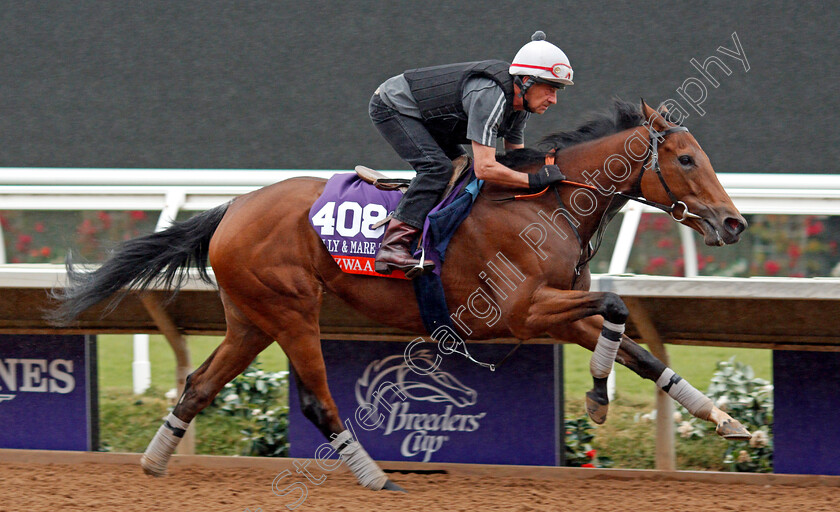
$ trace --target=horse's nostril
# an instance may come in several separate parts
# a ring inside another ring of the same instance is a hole
[[[734,235],[738,235],[746,229],[746,225],[745,221],[732,217],[730,217],[725,220],[724,224],[729,232]]]

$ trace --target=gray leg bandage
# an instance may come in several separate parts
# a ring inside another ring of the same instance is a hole
[[[610,373],[618,351],[620,346],[621,336],[625,329],[625,324],[615,324],[608,321],[604,320],[602,331],[598,339],[597,344],[590,361],[590,368],[592,376],[596,378],[606,378]]]
[[[165,474],[167,465],[170,457],[187,430],[189,423],[183,421],[170,413],[150,443],[141,459],[141,465],[146,471],[157,475],[161,475]]]
[[[381,490],[387,482],[388,478],[375,462],[370,457],[358,441],[353,439],[349,431],[345,430],[339,434],[330,442],[331,446],[335,449],[362,486],[375,490]]]
[[[676,401],[685,407],[693,415],[701,419],[708,420],[710,414],[714,406],[711,400],[669,368],[666,368],[656,382],[657,386],[667,393]]]

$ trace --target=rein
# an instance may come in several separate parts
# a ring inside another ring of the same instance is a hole
[[[656,172],[657,176],[672,204],[668,205],[649,200],[643,197],[635,196],[621,192],[610,192],[597,186],[563,179],[559,184],[596,191],[604,195],[616,196],[650,206],[669,214],[675,221],[681,222],[689,218],[701,218],[700,216],[689,211],[687,205],[676,197],[668,185],[663,175],[659,164],[658,149],[659,139],[676,132],[688,131],[688,127],[676,126],[661,132],[655,131],[650,132],[650,149],[643,164],[638,180],[640,185],[649,161],[651,168]],[[520,194],[505,198],[491,200],[497,202],[501,202],[513,200],[524,200],[539,197],[545,194],[551,186],[539,192],[530,194]],[[545,155],[545,165],[554,165],[556,148]],[[676,212],[682,207],[682,215],[678,216]]]
[[[676,126],[661,132],[655,131],[650,132],[650,143],[649,150],[638,179],[639,189],[649,162],[651,167],[657,175],[662,186],[672,203],[668,205],[649,200],[643,197],[626,194],[622,192],[614,192],[610,195],[638,202],[658,209],[669,214],[676,222],[681,222],[689,218],[701,218],[700,216],[689,211],[687,205],[676,197],[668,185],[661,171],[658,154],[658,145],[661,139],[670,134],[683,131],[688,132],[688,127]],[[592,185],[564,180],[559,183],[594,190],[606,195],[607,191]],[[556,149],[546,156],[546,164],[553,164],[555,159],[554,155]],[[676,213],[681,205],[683,214],[678,217]]]
[[[688,128],[683,126],[675,126],[662,131],[649,130],[649,150],[638,179],[639,188],[641,191],[641,183],[649,163],[655,173],[672,204],[668,205],[649,200],[643,197],[631,195],[621,192],[610,192],[598,186],[567,180],[561,180],[557,184],[592,190],[611,197],[605,213],[601,218],[595,232],[595,245],[591,242],[585,246],[572,218],[563,202],[556,185],[551,185],[539,192],[528,194],[521,194],[498,199],[486,198],[494,202],[501,202],[532,199],[544,195],[549,189],[553,189],[560,205],[560,210],[574,233],[581,247],[579,260],[575,267],[575,275],[571,284],[573,288],[581,268],[593,258],[600,246],[608,222],[607,217],[613,200],[617,197],[638,202],[657,209],[669,214],[677,222],[681,222],[689,218],[702,218],[698,215],[690,212],[686,204],[675,196],[664,177],[659,164],[658,147],[660,140],[673,133],[682,132],[688,132]],[[545,165],[554,165],[557,147],[545,155]],[[682,211],[681,216],[676,212]]]

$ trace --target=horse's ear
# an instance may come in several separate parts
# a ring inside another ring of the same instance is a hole
[[[642,97],[641,100],[641,110],[645,120],[645,124],[658,131],[662,131],[668,128],[668,125],[660,114],[646,103]]]

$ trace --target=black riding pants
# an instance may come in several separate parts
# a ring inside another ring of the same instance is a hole
[[[446,142],[439,137],[435,137],[423,124],[422,120],[402,114],[383,103],[378,94],[374,94],[370,101],[369,114],[373,123],[380,133],[394,149],[417,173],[392,217],[416,228],[422,228],[427,214],[439,201],[453,173],[452,160],[466,153],[459,144]]]

